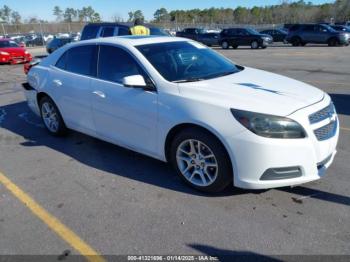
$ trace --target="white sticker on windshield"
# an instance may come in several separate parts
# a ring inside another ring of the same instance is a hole
[[[199,49],[203,49],[208,48],[206,46],[202,44],[197,42],[192,41],[188,43],[190,43],[190,44]]]

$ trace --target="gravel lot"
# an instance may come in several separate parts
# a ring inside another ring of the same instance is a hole
[[[0,171],[50,213],[101,254],[210,254],[238,254],[244,252],[269,256],[281,254],[350,254],[350,68],[350,47],[331,48],[323,46],[292,47],[276,45],[265,50],[255,50],[240,48],[236,50],[217,50],[237,63],[270,71],[310,83],[331,94],[339,114],[341,126],[338,154],[324,179],[293,188],[253,191],[230,189],[219,195],[204,195],[185,186],[167,164],[81,134],[73,132],[66,138],[57,138],[49,136],[43,127],[40,120],[31,113],[26,105],[20,84],[25,81],[22,65],[0,65]],[[46,254],[59,255],[65,252],[78,253],[55,233],[0,183],[0,254]],[[31,49],[33,54],[40,55],[45,49]]]

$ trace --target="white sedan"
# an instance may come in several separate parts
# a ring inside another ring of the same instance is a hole
[[[235,64],[209,48],[188,39],[165,37],[124,36],[89,40],[67,45],[56,51],[30,70],[28,76],[28,84],[24,85],[29,106],[41,117],[48,131],[54,135],[64,135],[69,128],[173,164],[178,174],[189,184],[197,189],[209,192],[220,191],[230,184],[240,188],[261,189],[296,185],[322,178],[335,156],[339,130],[338,118],[330,97],[322,91],[304,83],[271,73]]]

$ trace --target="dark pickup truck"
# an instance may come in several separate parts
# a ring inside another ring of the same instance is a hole
[[[205,33],[206,32],[202,29],[198,28],[186,28],[182,31],[176,32],[176,36],[178,37],[182,37],[187,38],[198,41],[200,36],[201,35]]]

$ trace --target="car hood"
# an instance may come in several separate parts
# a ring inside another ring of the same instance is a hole
[[[272,73],[247,67],[240,72],[230,75],[213,79],[196,82],[184,83],[178,84],[180,92],[184,96],[209,103],[230,108],[283,116],[287,116],[299,109],[321,101],[324,96],[324,92],[305,83]]]
[[[0,51],[7,52],[11,54],[18,54],[23,55],[25,51],[25,49],[20,47],[7,47],[3,48],[0,48]]]

